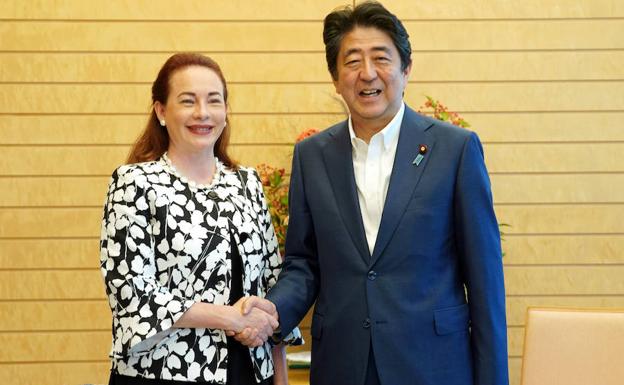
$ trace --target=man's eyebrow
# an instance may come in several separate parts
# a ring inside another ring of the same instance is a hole
[[[371,51],[377,52],[381,51],[379,52],[391,53],[391,49],[389,47],[385,46],[375,46],[371,48]],[[363,52],[361,48],[351,48],[346,51],[344,55],[346,57],[352,54],[359,53]]]
[[[389,47],[385,46],[376,46],[372,48],[372,51],[381,51],[389,54],[391,53],[391,49]]]
[[[351,48],[347,50],[344,55],[346,57],[352,54],[363,52],[361,48]]]
[[[195,97],[196,95],[194,92],[186,91],[178,94],[178,97],[183,96],[190,96]],[[208,96],[222,96],[221,92],[215,91],[211,91],[213,92],[209,92]]]

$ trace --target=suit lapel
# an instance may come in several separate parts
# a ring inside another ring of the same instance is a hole
[[[428,121],[421,117],[412,110],[406,106],[391,176],[381,221],[372,257],[371,264],[375,263],[389,242],[410,200],[430,157],[434,144],[434,139],[425,132],[432,125]],[[418,164],[413,163],[419,152],[419,148],[422,144],[426,145],[427,151]]]
[[[332,132],[333,140],[329,141],[323,151],[323,157],[327,173],[331,183],[337,205],[345,225],[362,258],[367,264],[371,258],[365,236],[365,232],[362,220],[354,174],[352,156],[352,150],[348,127],[347,123],[345,122]]]

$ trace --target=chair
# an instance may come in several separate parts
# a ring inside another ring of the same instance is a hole
[[[624,310],[586,309],[528,308],[527,312],[522,369],[522,385],[624,385]]]

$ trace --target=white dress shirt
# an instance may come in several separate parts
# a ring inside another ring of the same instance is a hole
[[[376,241],[393,166],[402,121],[404,113],[404,104],[402,103],[400,109],[392,120],[379,132],[373,136],[368,144],[356,136],[353,127],[351,117],[349,117],[348,123],[352,147],[352,156],[360,209],[369,250],[372,255]]]

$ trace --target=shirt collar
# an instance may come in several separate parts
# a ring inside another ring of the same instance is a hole
[[[383,140],[384,149],[387,150],[398,142],[398,136],[403,118],[405,108],[405,104],[401,103],[400,109],[398,111],[391,121],[380,131],[373,136],[381,135]],[[348,123],[349,133],[352,145],[352,146],[356,146],[356,140],[362,140],[356,137],[354,130],[352,122],[351,115],[349,115]]]

